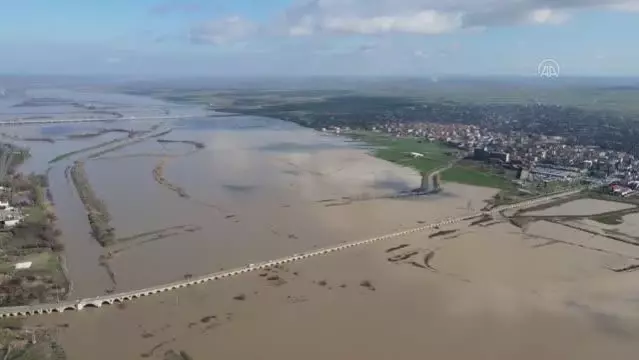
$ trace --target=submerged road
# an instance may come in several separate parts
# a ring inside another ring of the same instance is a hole
[[[141,297],[194,285],[264,269],[321,255],[325,255],[359,246],[412,234],[451,224],[469,220],[479,217],[496,213],[504,210],[523,207],[546,202],[577,194],[586,189],[577,189],[548,195],[541,198],[534,199],[510,205],[501,206],[488,211],[484,211],[462,217],[452,218],[435,223],[411,229],[397,232],[363,240],[327,247],[322,249],[305,252],[282,258],[254,264],[250,264],[231,270],[223,271],[143,289],[76,300],[28,306],[6,307],[0,308],[0,318],[22,316],[27,316],[77,310],[81,310],[87,307],[94,307],[98,308],[104,305],[110,305],[114,303],[120,303]]]

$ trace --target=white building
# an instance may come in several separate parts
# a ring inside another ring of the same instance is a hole
[[[15,265],[15,269],[17,270],[24,269],[28,269],[32,266],[32,262],[22,262],[20,263],[16,263]]]
[[[11,228],[17,225],[21,220],[22,219],[10,219],[8,220],[4,220],[0,221],[1,226],[5,228]]]

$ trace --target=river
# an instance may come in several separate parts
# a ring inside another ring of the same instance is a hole
[[[370,157],[345,139],[326,135],[279,120],[247,116],[208,118],[202,110],[135,96],[38,89],[26,92],[12,101],[4,101],[0,114],[16,116],[17,108],[25,114],[50,107],[58,114],[66,107],[77,116],[90,117],[92,109],[78,115],[78,102],[124,114],[157,115],[157,108],[197,115],[193,118],[162,122],[173,131],[163,136],[164,140],[190,141],[202,144],[202,149],[190,143],[159,143],[155,137],[109,153],[87,163],[88,177],[95,192],[107,205],[119,243],[107,249],[103,248],[91,237],[85,211],[65,170],[75,160],[85,158],[89,153],[78,154],[53,164],[48,162],[58,155],[126,136],[122,133],[107,133],[96,137],[68,140],[65,136],[111,128],[145,130],[157,123],[147,121],[127,121],[39,126],[4,127],[1,131],[14,137],[53,137],[56,142],[13,141],[31,149],[32,156],[23,166],[22,171],[43,173],[48,171],[52,194],[59,220],[72,289],[69,298],[80,298],[104,294],[106,290],[124,291],[178,280],[190,275],[199,275],[328,245],[378,235],[380,231],[394,231],[401,223],[416,224],[428,203],[406,201],[361,203],[354,212],[352,206],[329,206],[327,202],[364,194],[386,194],[416,187],[420,178],[408,169],[398,169],[390,164]],[[165,180],[183,189],[183,196],[154,180],[153,170],[162,160]],[[112,256],[106,264],[115,278],[110,278],[100,257],[110,252]],[[386,211],[400,202],[408,212]],[[373,220],[378,226],[366,226]]]
[[[578,240],[580,234],[567,234],[548,228],[535,239],[535,226],[525,231],[507,223],[482,226],[457,225],[446,228],[451,234],[419,233],[273,269],[147,297],[121,305],[28,318],[27,326],[52,328],[70,359],[170,358],[171,352],[184,351],[196,360],[217,357],[233,359],[278,358],[408,358],[427,353],[436,358],[525,359],[551,358],[630,359],[637,353],[638,333],[636,273],[619,274],[609,271],[611,262],[628,261],[596,248],[568,245]],[[118,132],[79,140],[63,140],[66,135],[96,131],[101,128],[149,129],[155,123],[139,121],[75,125],[5,127],[0,130],[14,137],[54,137],[57,142],[18,142],[31,148],[33,156],[23,165],[23,171],[48,172],[73,288],[70,298],[79,298],[144,287],[299,252],[325,245],[363,239],[464,214],[497,192],[491,189],[445,183],[441,195],[416,199],[382,199],[348,202],[348,198],[389,194],[419,186],[420,178],[414,171],[374,158],[348,141],[277,120],[243,116],[218,118],[206,116],[201,109],[178,106],[175,111],[198,116],[165,123],[172,132],[103,155],[86,163],[87,175],[96,194],[107,204],[119,242],[105,250],[91,237],[85,211],[64,171],[72,162],[89,154],[79,154],[51,165],[48,161],[57,155],[124,136]],[[90,102],[122,114],[156,114],[157,108],[173,110],[174,105],[140,97],[37,89],[0,103],[0,116],[14,119],[18,108],[11,106],[31,97],[50,99],[37,105],[41,114],[47,108],[76,116],[95,116],[91,109],[78,109],[77,102]],[[112,279],[98,259],[110,252],[109,267]],[[156,140],[193,141],[203,145],[160,142]],[[20,106],[22,113],[36,113],[28,106]]]

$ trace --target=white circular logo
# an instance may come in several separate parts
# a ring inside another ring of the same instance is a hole
[[[552,59],[545,59],[539,63],[538,68],[538,73],[540,77],[545,78],[554,78],[559,77],[560,72],[560,68],[559,64],[556,60]]]

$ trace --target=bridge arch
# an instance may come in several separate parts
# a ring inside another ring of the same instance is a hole
[[[183,281],[165,285],[161,287],[111,295],[93,297],[74,302],[55,303],[30,306],[11,307],[0,309],[0,317],[14,317],[65,311],[70,310],[81,310],[85,307],[94,307],[98,308],[104,305],[109,305],[126,301],[149,295],[202,283],[207,281],[220,279],[261,269],[279,268],[279,265],[290,263],[303,259],[324,255],[358,246],[417,232],[435,228],[444,225],[472,219],[482,215],[491,214],[505,209],[516,208],[554,199],[580,192],[575,191],[570,193],[563,193],[518,204],[505,206],[487,211],[481,211],[475,215],[456,218],[448,218],[440,222],[381,236],[355,242],[345,243],[327,248],[314,250],[282,259],[264,262],[256,266],[245,267],[229,271],[221,271],[211,275],[193,280]]]

